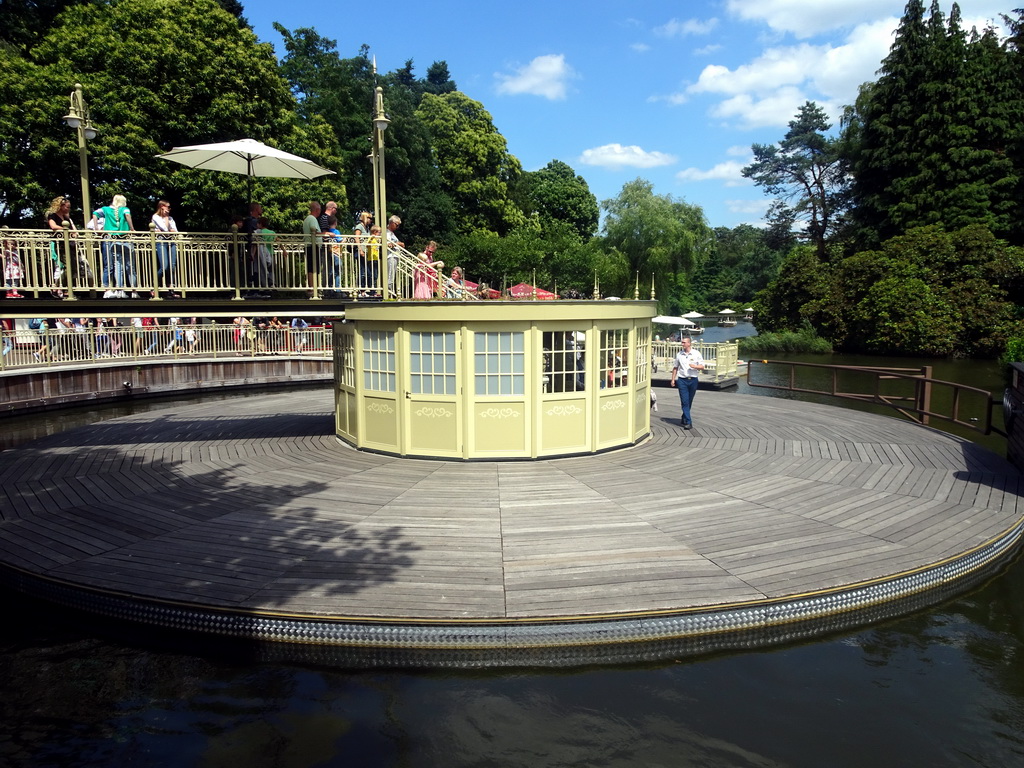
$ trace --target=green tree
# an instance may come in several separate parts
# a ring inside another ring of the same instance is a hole
[[[617,270],[619,283],[609,284],[608,289],[622,295],[632,295],[638,273],[642,284],[649,285],[650,275],[654,276],[657,295],[669,307],[679,286],[678,273],[691,275],[709,254],[713,243],[713,234],[700,207],[666,195],[655,195],[650,181],[637,179],[625,184],[617,197],[603,202],[602,207],[606,213],[603,229],[603,246],[611,254],[617,254],[622,266]]]
[[[307,121],[320,118],[333,129],[328,150],[340,156],[345,172],[345,196],[341,194],[341,188],[324,195],[339,202],[339,217],[347,210],[348,215],[341,225],[343,229],[353,224],[356,212],[371,206],[373,198],[373,181],[371,168],[366,159],[369,150],[370,124],[374,95],[374,77],[368,47],[362,46],[358,55],[343,60],[336,49],[336,41],[323,36],[310,27],[290,31],[276,22],[275,29],[283,37],[285,53],[280,64],[280,70],[298,103],[298,112]]]
[[[457,84],[451,79],[448,67],[446,61],[436,61],[428,68],[425,86],[425,91],[437,95],[441,95],[453,92],[457,90]]]
[[[833,282],[832,267],[819,258],[815,248],[808,246],[798,246],[783,258],[776,278],[758,294],[754,301],[756,325],[759,331],[772,332],[799,331],[811,322],[809,315],[828,303],[833,294]]]
[[[728,299],[748,303],[756,293],[766,287],[776,275],[782,253],[770,247],[770,235],[763,229],[746,224],[742,224],[732,229],[721,227],[715,229],[715,251],[720,254],[722,264],[733,277],[734,281],[728,292]],[[721,301],[705,302],[701,306],[709,306]]]
[[[193,170],[155,157],[170,147],[247,137],[262,140],[338,170],[338,157],[322,148],[330,129],[321,121],[301,122],[270,46],[257,41],[254,34],[212,0],[113,0],[109,2],[71,5],[58,15],[26,59],[14,60],[8,53],[0,74],[0,93],[17,108],[0,120],[0,207],[6,223],[26,220],[37,227],[48,199],[61,192],[77,198],[78,154],[74,133],[61,124],[73,83],[82,81],[98,135],[89,145],[93,203],[98,203],[120,191],[137,211],[148,213],[157,197],[168,197],[175,205],[179,225],[194,230],[225,228],[230,211],[243,209],[246,202],[246,182],[242,176]],[[309,199],[323,183],[260,179],[253,190],[275,220],[283,224],[298,220],[302,199]]]
[[[873,245],[914,227],[936,224],[952,230],[980,221],[1002,237],[1010,236],[1016,225],[1021,168],[1014,165],[1012,147],[1019,136],[1022,117],[1021,78],[1013,73],[1009,59],[992,29],[969,39],[960,27],[960,10],[955,4],[947,22],[935,1],[927,18],[922,0],[910,0],[889,55],[883,62],[880,79],[862,88],[855,107],[845,117],[844,150],[851,160],[853,211],[859,243]]]
[[[846,190],[847,171],[838,140],[824,135],[832,128],[824,111],[813,102],[806,102],[799,110],[782,141],[777,145],[753,144],[752,149],[755,161],[743,169],[743,174],[785,206],[792,219],[803,222],[803,235],[816,247],[819,257],[825,257],[827,241],[842,224],[847,197]]]
[[[508,152],[505,139],[494,127],[491,116],[480,103],[455,90],[441,95],[425,92],[415,114],[427,127],[441,180],[441,190],[451,198],[458,212],[455,223],[456,231],[462,233],[489,231],[503,236],[526,221],[522,211],[511,197],[511,189],[517,183],[521,170],[520,162]]]
[[[564,162],[552,159],[544,168],[534,172],[524,172],[520,183],[523,210],[528,215],[538,215],[542,227],[551,222],[563,222],[569,224],[583,241],[593,236],[597,229],[599,214],[598,204],[586,181]]]
[[[1021,250],[997,239],[982,225],[973,225],[950,233],[937,226],[913,229],[882,244],[880,250],[860,252],[840,262],[836,282],[843,287],[840,295],[834,299],[848,320],[847,338],[841,343],[844,349],[886,354],[976,356],[996,357],[1016,327],[1013,292],[1020,289]]]
[[[37,41],[44,36],[51,26],[55,17],[70,5],[86,3],[93,0],[4,0],[0,5],[0,48],[7,48],[17,55],[25,55]]]

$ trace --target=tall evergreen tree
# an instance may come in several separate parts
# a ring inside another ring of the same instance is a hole
[[[928,33],[923,0],[909,0],[896,33],[896,39],[881,67],[879,80],[860,90],[854,112],[847,117],[846,147],[852,158],[853,185],[852,190],[853,213],[862,240],[873,244],[894,234],[897,228],[890,213],[902,200],[902,181],[916,172],[916,157],[919,141],[914,126],[921,111],[927,108],[920,100],[930,76],[926,48]]]
[[[1018,109],[1024,111],[1022,102],[1024,90],[1024,7],[1013,10],[1014,16],[1002,15],[1003,22],[1010,32],[1005,44],[1010,75],[1009,79]],[[1008,143],[1007,154],[1018,173],[1017,184],[1013,196],[1016,203],[1012,217],[1011,241],[1019,245],[1024,244],[1024,120],[1017,111],[1016,118],[1017,130],[1013,132]]]
[[[815,247],[820,257],[825,257],[827,239],[839,228],[846,203],[846,165],[839,151],[839,141],[826,135],[831,126],[824,111],[812,102],[806,102],[799,110],[783,140],[777,145],[753,144],[752,149],[755,161],[743,169],[743,174],[783,204],[793,219],[804,222],[804,235]]]
[[[851,158],[853,212],[861,244],[873,245],[914,227],[936,224],[951,230],[979,221],[1001,237],[1008,236],[1014,223],[1015,191],[1020,179],[1008,150],[1021,123],[1020,80],[1012,77],[1007,58],[992,30],[969,37],[962,31],[959,7],[954,3],[947,23],[936,0],[932,2],[927,19],[921,0],[910,0],[877,82],[863,87],[854,109],[847,114],[844,148]]]

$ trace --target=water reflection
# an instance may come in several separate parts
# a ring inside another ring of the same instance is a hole
[[[319,766],[323,765],[424,766],[625,766],[648,765],[753,766],[1007,766],[1019,764],[1024,751],[1024,686],[1020,608],[1024,578],[1019,563],[997,580],[938,609],[817,642],[653,664],[554,672],[481,673],[348,671],[309,665],[245,662],[198,648],[192,653],[132,645],[91,635],[8,594],[7,606],[25,620],[6,624],[0,658],[5,694],[0,700],[0,763],[11,766]]]

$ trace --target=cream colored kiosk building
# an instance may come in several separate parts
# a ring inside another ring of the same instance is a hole
[[[550,457],[590,453],[636,444],[650,433],[651,318],[657,314],[656,302],[650,301],[555,301],[393,302],[348,304],[345,319],[333,322],[337,437],[359,449],[403,456],[472,460]]]

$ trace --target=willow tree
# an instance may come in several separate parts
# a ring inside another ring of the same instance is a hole
[[[669,303],[680,286],[706,257],[712,248],[714,236],[700,207],[668,195],[656,195],[650,182],[639,178],[625,184],[617,197],[601,203],[606,215],[603,227],[603,242],[607,249],[618,255],[623,269],[622,284],[613,287],[617,292],[630,295],[637,278],[646,287],[653,276],[658,295]]]

